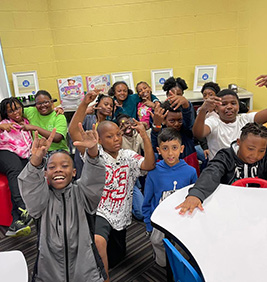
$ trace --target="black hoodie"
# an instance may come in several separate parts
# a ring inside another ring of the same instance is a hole
[[[236,180],[245,178],[250,177],[256,177],[264,179],[267,179],[267,157],[266,152],[263,158],[259,161],[255,163],[251,164],[245,163],[237,157],[238,146],[234,140],[229,148],[219,150],[215,157],[211,160],[206,168],[202,172],[200,176],[197,180],[195,184],[189,191],[188,196],[195,196],[199,198],[202,202],[214,192],[220,183],[225,184],[231,185]]]

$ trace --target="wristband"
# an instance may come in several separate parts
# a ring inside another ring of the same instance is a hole
[[[162,128],[162,125],[155,125],[153,122],[152,126],[153,128],[160,129]]]

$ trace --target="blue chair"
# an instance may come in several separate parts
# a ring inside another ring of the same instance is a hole
[[[180,253],[171,243],[168,239],[164,238],[163,241],[167,255],[173,274],[175,282],[203,282],[203,280],[196,271],[191,265]]]

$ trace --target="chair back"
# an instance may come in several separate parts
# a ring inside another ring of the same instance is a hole
[[[181,254],[171,243],[168,239],[164,238],[163,241],[164,245],[167,255],[173,274],[175,282],[203,282],[202,278],[199,275],[196,271],[191,265]]]
[[[231,184],[235,186],[247,187],[247,184],[256,184],[260,185],[260,188],[267,188],[267,180],[261,179],[256,177],[254,178],[246,178],[240,179]],[[256,188],[258,188],[257,186]]]

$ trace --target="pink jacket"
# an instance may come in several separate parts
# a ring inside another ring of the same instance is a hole
[[[19,157],[24,158],[28,158],[30,155],[30,151],[32,143],[32,139],[31,132],[29,131],[24,131],[20,125],[16,123],[12,120],[5,119],[0,122],[0,124],[14,122],[15,124],[14,126],[16,130],[13,129],[9,132],[0,130],[0,150],[8,150],[17,154]],[[24,118],[24,123],[29,124],[28,120]]]

